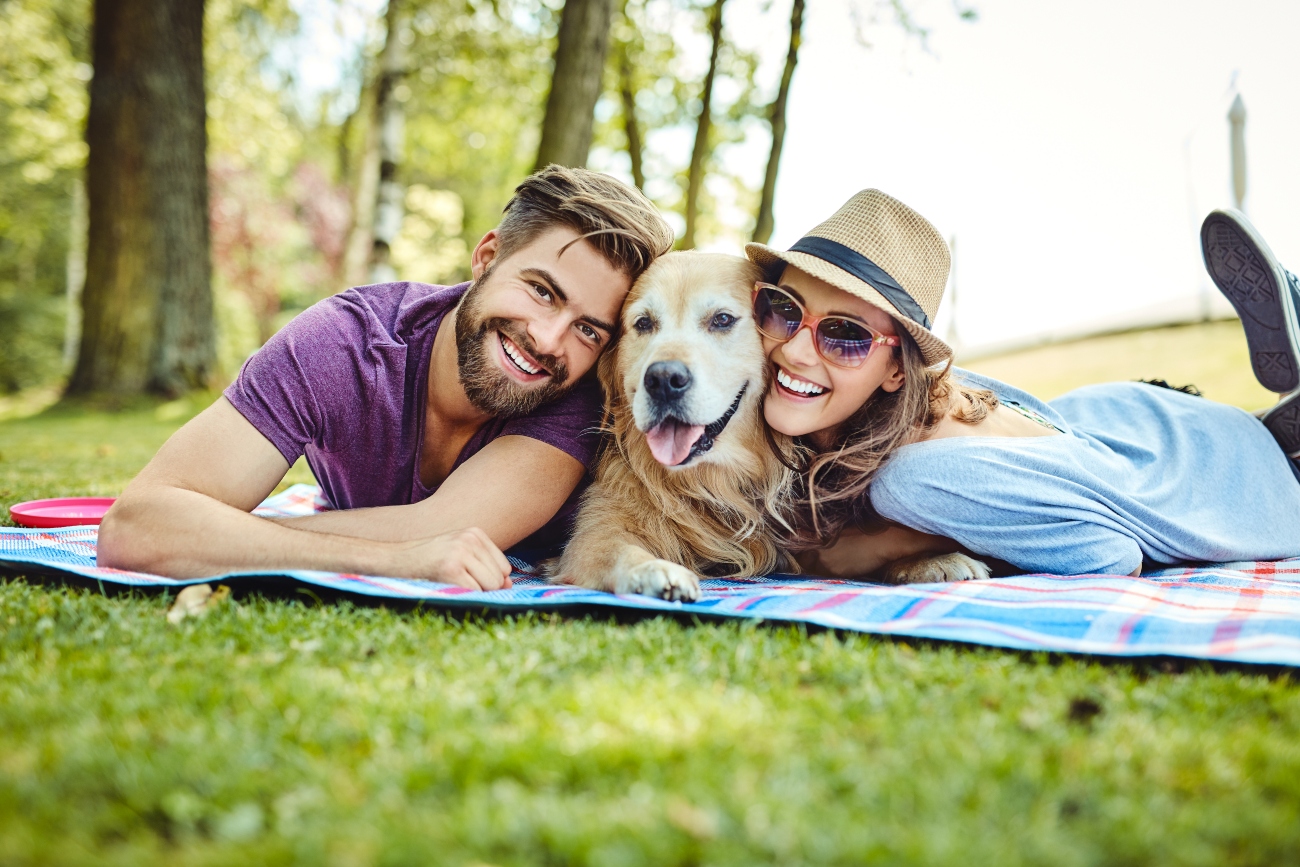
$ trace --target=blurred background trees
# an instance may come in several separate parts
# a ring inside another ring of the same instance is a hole
[[[642,187],[677,225],[683,248],[769,237],[776,176],[805,0],[771,0],[792,27],[769,35],[785,66],[760,82],[758,52],[734,43],[724,0],[391,0],[185,0],[192,18],[181,29],[195,42],[197,14],[203,14],[202,80],[206,86],[207,159],[179,158],[177,132],[198,115],[147,111],[139,83],[160,75],[193,96],[198,57],[188,72],[161,66],[157,50],[103,54],[98,79],[92,66],[92,0],[5,0],[0,3],[0,382],[0,393],[65,381],[74,393],[174,392],[207,383],[219,385],[289,317],[325,295],[368,280],[400,278],[447,284],[468,278],[468,250],[496,221],[515,185],[537,165],[559,162],[611,171]],[[208,240],[173,207],[137,205],[122,189],[141,189],[139,172],[154,173],[154,194],[194,203],[206,198]],[[772,141],[766,177],[743,177],[726,159],[729,148],[759,137]],[[127,12],[153,8],[142,0],[94,0],[104,27]],[[88,129],[89,93],[119,94],[116,102],[97,96]],[[313,64],[327,42],[335,53]],[[180,26],[164,15],[158,27]]]

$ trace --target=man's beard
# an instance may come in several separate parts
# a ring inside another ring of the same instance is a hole
[[[568,380],[567,367],[553,356],[539,353],[512,320],[497,317],[483,319],[480,308],[480,288],[491,274],[490,270],[473,283],[462,298],[456,317],[455,331],[459,380],[470,402],[477,408],[496,417],[515,417],[527,414],[564,393]],[[492,361],[491,354],[497,351],[498,333],[503,334],[550,374],[547,379],[531,387],[526,387],[514,381]]]

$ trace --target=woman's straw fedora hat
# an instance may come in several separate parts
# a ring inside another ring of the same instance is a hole
[[[745,246],[747,257],[762,268],[770,280],[776,280],[786,263],[870,303],[894,318],[916,340],[926,365],[938,364],[952,357],[952,349],[930,330],[946,286],[950,265],[949,246],[931,223],[907,206],[878,190],[870,189],[857,193],[829,219],[817,226],[786,252],[753,242]]]

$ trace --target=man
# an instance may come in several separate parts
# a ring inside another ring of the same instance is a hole
[[[621,303],[637,275],[672,244],[672,231],[644,195],[602,174],[551,166],[519,185],[498,227],[480,240],[471,257],[472,283],[449,288],[402,282],[355,288],[323,301],[293,320],[249,360],[221,398],[174,434],[128,487],[102,521],[98,550],[99,565],[181,577],[205,577],[229,571],[307,569],[428,579],[487,591],[509,586],[509,565],[501,551],[540,531],[553,540],[594,457],[601,407],[599,388],[586,374],[615,336]],[[336,511],[290,520],[265,520],[250,514],[303,454]]]

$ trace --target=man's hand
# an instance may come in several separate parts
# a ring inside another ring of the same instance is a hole
[[[393,568],[389,573],[394,577],[417,578],[464,587],[473,590],[489,590],[508,589],[513,585],[510,577],[511,567],[507,559],[480,528],[473,527],[444,533],[428,539],[405,543],[396,543]]]

